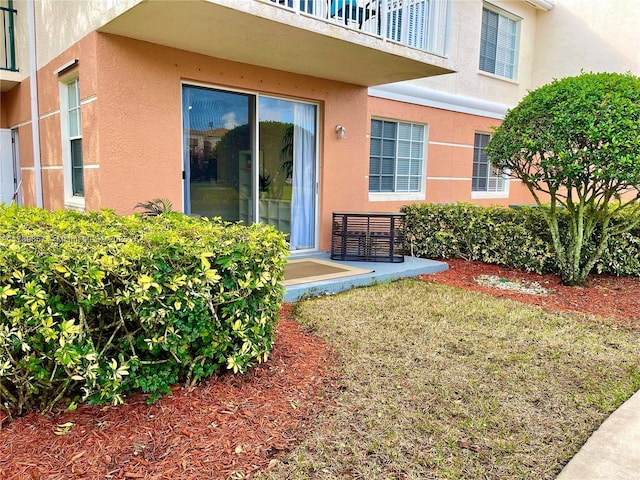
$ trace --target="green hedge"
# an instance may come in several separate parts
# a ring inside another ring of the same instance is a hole
[[[525,206],[517,208],[485,207],[463,203],[445,205],[417,204],[404,206],[402,210],[406,215],[406,229],[407,241],[416,256],[441,259],[458,258],[480,261],[540,273],[559,273],[547,225],[538,208]],[[607,251],[595,268],[596,272],[622,276],[640,276],[640,226],[634,230],[611,240]],[[625,222],[625,215],[615,218],[616,222]],[[585,254],[593,253],[594,247],[586,247]],[[562,220],[563,213],[561,212],[561,229],[566,227],[567,222]]]
[[[179,214],[166,214],[155,217],[119,216],[110,211],[83,214],[66,211],[50,212],[36,208],[0,207],[0,395],[2,407],[11,415],[38,408],[46,410],[63,398],[72,402],[80,397],[92,403],[121,402],[123,392],[139,388],[155,399],[177,382],[191,383],[225,368],[240,373],[255,363],[265,361],[271,348],[284,288],[280,285],[288,252],[284,236],[271,227],[262,225],[243,226],[215,220],[195,219]]]

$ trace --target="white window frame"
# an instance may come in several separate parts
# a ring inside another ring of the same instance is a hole
[[[82,195],[74,195],[73,190],[73,166],[71,150],[71,140],[82,140],[81,105],[79,82],[79,76],[77,72],[61,79],[59,83],[60,107],[60,118],[62,149],[63,171],[64,204],[65,208],[84,211],[85,207],[85,197],[84,178],[83,181],[83,191]],[[70,127],[70,112],[78,110],[78,135],[71,136]],[[77,105],[69,106],[68,86],[74,83],[77,85]],[[83,173],[85,169],[83,164]]]
[[[481,59],[483,45],[484,27],[481,22],[480,51],[478,57],[478,67],[480,73],[502,79],[513,81],[517,81],[518,75],[519,56],[521,29],[521,24],[522,18],[508,12],[500,8],[488,3],[483,3],[482,14],[484,18],[484,10],[488,11],[498,15],[499,22],[504,21],[515,22],[515,44],[513,47],[513,71],[511,76],[505,74],[504,69],[501,70],[497,68],[498,64],[498,59],[500,47],[500,31],[498,31],[498,35],[495,55],[496,59],[494,66],[493,71],[483,69]]]
[[[399,129],[397,127],[402,124],[414,126],[419,126],[423,128],[422,145],[421,167],[419,175],[419,190],[406,192],[402,191],[382,192],[368,191],[368,197],[369,201],[401,201],[424,200],[425,196],[428,135],[428,125],[416,122],[385,118],[373,117],[370,122],[370,126],[373,121],[378,121],[396,124],[395,150],[394,155],[394,170],[393,174],[394,180],[394,191],[397,187],[397,181],[398,149],[399,143],[398,133]],[[371,176],[371,167],[369,163],[369,173],[367,177],[368,183]],[[369,162],[371,157],[371,145],[370,143],[369,155]],[[371,143],[372,137],[370,132],[369,137]],[[409,176],[415,176],[415,174]]]
[[[472,186],[471,199],[487,199],[509,198],[509,188],[510,184],[508,175],[506,173],[492,174],[493,167],[487,157],[488,168],[486,177],[487,187],[491,180],[501,180],[502,184],[502,190],[473,190],[473,186],[474,180],[479,177],[473,174],[473,166],[477,163],[476,158],[478,150],[484,150],[484,148],[478,146],[477,140],[479,136],[491,137],[491,134],[484,132],[475,132],[473,146],[472,173]]]

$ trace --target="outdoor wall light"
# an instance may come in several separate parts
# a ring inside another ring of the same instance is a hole
[[[346,128],[342,125],[337,125],[335,129],[338,139],[344,139],[346,136]]]

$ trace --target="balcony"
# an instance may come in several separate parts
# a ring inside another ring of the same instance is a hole
[[[137,2],[126,2],[130,7],[115,9],[99,31],[128,37],[210,56],[278,70],[365,86],[371,86],[443,74],[452,72],[451,63],[446,56],[449,36],[450,0],[289,0],[199,0],[185,1],[141,0]]]
[[[14,34],[14,22],[17,11],[11,7],[12,2],[9,2],[8,7],[0,6],[2,33],[2,42],[0,45],[0,91],[4,91],[8,90],[20,82],[20,76],[17,70]]]
[[[446,56],[448,43],[447,32],[451,4],[448,0],[268,0],[274,3],[301,13],[305,14],[384,39],[440,56]]]

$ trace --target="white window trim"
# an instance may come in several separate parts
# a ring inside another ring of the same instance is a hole
[[[486,192],[472,191],[471,196],[472,199],[504,199],[509,197],[509,181],[508,178],[505,182],[505,190],[501,192]]]
[[[59,85],[60,103],[60,116],[63,174],[64,202],[64,207],[69,209],[83,211],[85,210],[85,197],[73,195],[72,177],[73,173],[71,154],[69,123],[69,108],[68,85],[79,78],[78,72],[60,79]],[[78,98],[80,105],[82,105],[82,99]]]
[[[488,72],[482,70],[478,70],[477,74],[484,76],[497,80],[508,83],[510,83],[515,85],[519,85],[519,81],[515,79],[513,79]],[[513,68],[517,69],[517,65]]]
[[[483,2],[482,9],[486,9],[510,19],[516,22],[516,39],[514,65],[514,74],[513,78],[503,76],[482,70],[479,67],[480,52],[478,52],[478,73],[486,75],[492,78],[506,81],[518,84],[519,72],[520,52],[520,48],[522,29],[521,23],[523,18],[489,2]],[[481,40],[479,45],[482,45]]]
[[[427,161],[428,157],[429,133],[429,124],[406,120],[402,120],[380,117],[371,117],[369,121],[369,130],[371,127],[371,120],[379,120],[398,123],[407,123],[424,126],[423,151],[423,162],[421,174],[420,191],[416,192],[368,192],[368,201],[372,202],[391,201],[413,201],[426,200]],[[367,191],[369,187],[369,173],[365,177],[367,180]],[[370,139],[370,132],[366,137]]]
[[[426,198],[424,191],[422,192],[405,193],[381,192],[369,192],[368,197],[369,202],[393,201],[412,201],[425,200]],[[424,180],[422,183],[424,184]]]
[[[504,189],[501,191],[471,191],[471,199],[502,199],[509,198],[510,186],[510,177],[508,173],[504,173],[502,174],[504,181]],[[491,138],[491,133],[480,131],[475,131],[474,134],[473,151],[475,156],[475,134],[487,135]],[[472,186],[473,184],[473,174],[471,178]],[[473,157],[472,159],[472,166],[473,164]]]

